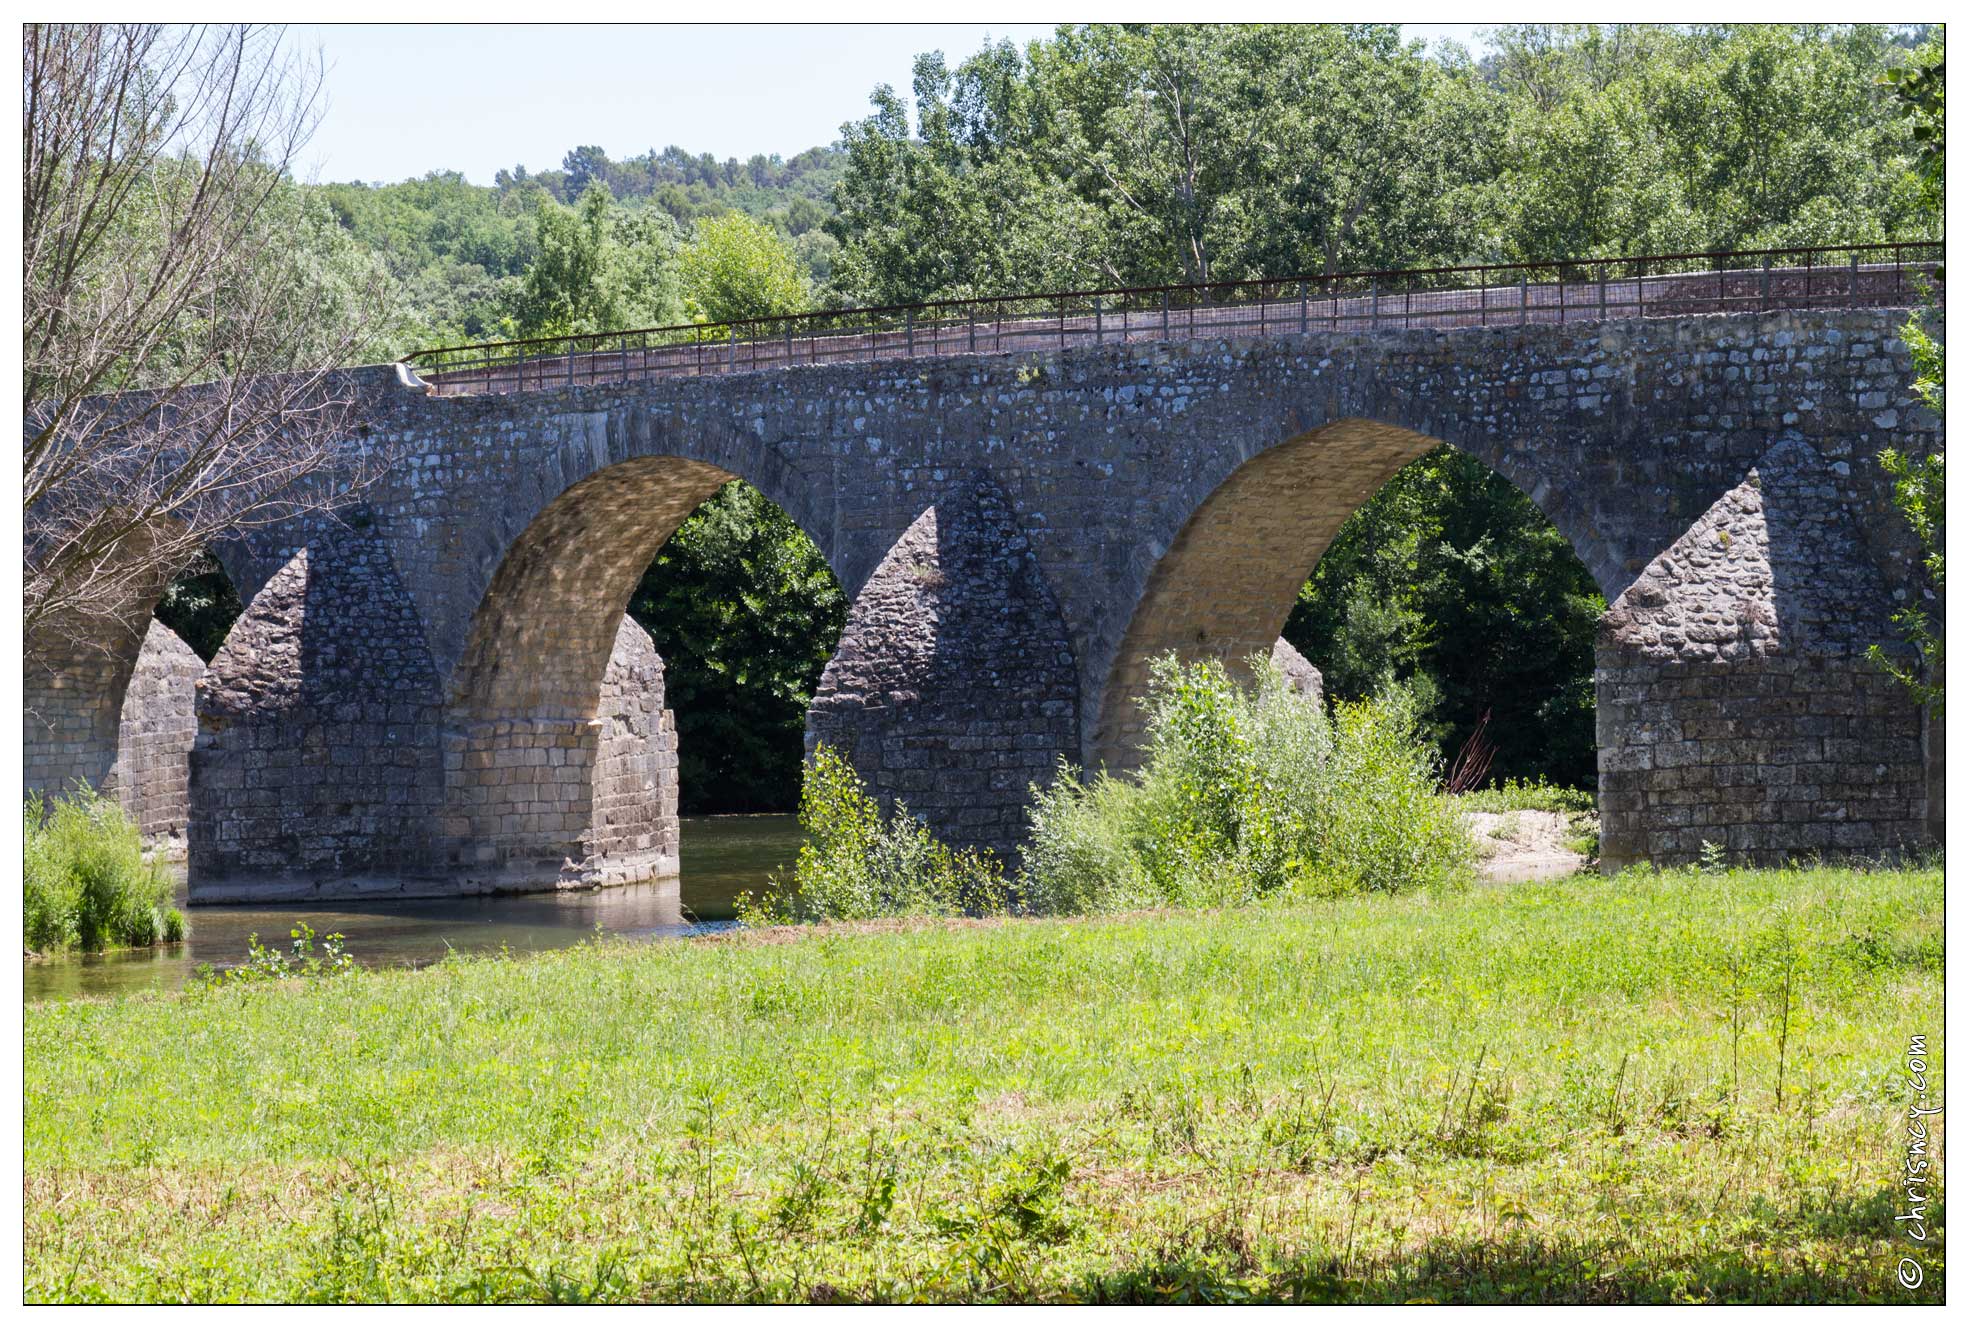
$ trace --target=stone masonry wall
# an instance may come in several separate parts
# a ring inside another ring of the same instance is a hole
[[[198,683],[199,736],[190,753],[190,893],[192,900],[330,898],[403,890],[405,875],[429,871],[442,802],[437,678],[388,551],[372,531],[337,528],[320,532],[268,581]]]
[[[603,672],[597,716],[588,720],[535,716],[477,720],[454,726],[446,734],[445,861],[458,879],[486,890],[554,889],[618,884],[675,875],[679,866],[677,742],[674,718],[664,707],[664,670],[649,635],[629,618],[620,616],[613,651]]]
[[[197,734],[196,685],[206,666],[196,653],[169,628],[153,618],[145,637],[121,707],[117,763],[109,786],[146,839],[173,853],[182,853],[189,816],[189,754]]]
[[[674,875],[680,867],[680,829],[678,815],[678,746],[674,713],[665,708],[664,664],[648,633],[625,614],[604,680],[600,716],[603,725],[594,779],[594,825],[588,850],[602,883]]]
[[[900,538],[856,599],[809,710],[806,741],[809,755],[823,742],[846,756],[884,804],[900,800],[951,840],[1011,854],[1022,835],[1026,789],[1046,782],[1061,752],[1071,751],[1077,735],[1076,671],[1063,623],[1030,549],[1000,494],[981,476],[927,510]]]
[[[1865,660],[1866,645],[1896,640],[1887,614],[1894,600],[1809,448],[1793,442],[1773,448],[1742,483],[1722,498],[1612,604],[1603,623],[1596,653],[1603,864],[1693,862],[1712,843],[1749,862],[1780,862],[1799,855],[1889,851],[1922,843],[1927,813],[1921,714],[1900,686]]]

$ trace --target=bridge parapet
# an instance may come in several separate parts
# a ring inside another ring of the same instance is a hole
[[[692,324],[440,348],[414,353],[402,367],[436,396],[491,394],[756,371],[794,366],[1054,350],[1090,343],[1156,341],[1544,324],[1806,309],[1899,307],[1939,293],[1941,241],[1675,254],[1326,274],[1266,280],[1071,291],[828,311],[722,323]]]

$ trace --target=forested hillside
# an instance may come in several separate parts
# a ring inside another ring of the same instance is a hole
[[[716,160],[672,147],[615,161],[599,146],[574,147],[555,170],[505,170],[487,187],[445,171],[390,185],[332,184],[296,191],[297,244],[311,270],[345,282],[383,270],[393,313],[366,343],[377,360],[430,344],[746,317],[821,307],[1100,285],[1212,280],[1465,262],[1926,238],[1942,234],[1940,196],[1917,170],[1916,123],[1902,112],[1889,72],[1941,60],[1940,29],[1870,25],[1507,26],[1483,55],[1404,40],[1394,25],[1128,26],[1063,27],[1050,40],[917,58],[908,97],[883,85],[837,143],[784,159]],[[1471,460],[1440,452],[1416,463],[1355,517],[1317,569],[1287,630],[1343,698],[1401,689],[1448,753],[1489,713],[1498,773],[1590,784],[1594,773],[1590,642],[1602,601],[1583,567],[1524,494]],[[657,634],[679,692],[687,807],[782,804],[797,768],[799,719],[840,620],[839,592],[808,539],[737,484],[687,524],[638,594],[634,610]],[[754,714],[766,747],[735,742],[729,716]],[[714,746],[722,769],[696,766]]]

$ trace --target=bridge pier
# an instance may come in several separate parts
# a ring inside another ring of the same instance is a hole
[[[1926,764],[1923,713],[1902,686],[1866,658],[1869,645],[1896,643],[1892,589],[1865,549],[1853,516],[1828,493],[1821,456],[1795,440],[1773,448],[1639,576],[1609,608],[1595,649],[1603,864],[1609,871],[1638,862],[1688,863],[1713,845],[1734,860],[1770,864],[1819,856],[1915,849],[1939,829],[1941,771]]]
[[[809,755],[823,743],[847,757],[882,804],[904,803],[951,843],[992,849],[1009,860],[1023,836],[1029,787],[1048,783],[1060,756],[1072,754],[1078,743],[1078,672],[1063,618],[1027,539],[1002,491],[984,473],[974,473],[945,492],[898,539],[858,595],[809,709],[805,740]]]

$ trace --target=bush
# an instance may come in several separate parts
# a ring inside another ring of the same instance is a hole
[[[781,895],[776,888],[757,903],[741,899],[741,916],[754,923],[864,919],[897,916],[944,916],[1007,912],[1016,908],[1011,886],[994,856],[971,850],[953,850],[938,840],[900,801],[887,821],[850,763],[823,744],[807,765],[801,791],[800,822],[805,838],[798,855],[792,892]]]
[[[83,786],[74,793],[47,801],[37,792],[24,803],[24,926],[27,945],[38,950],[101,950],[116,946],[147,946],[184,939],[184,916],[171,905],[171,884],[163,868],[145,857],[139,830],[114,800]]]
[[[1172,655],[1152,668],[1146,762],[1137,774],[1082,781],[1066,767],[1048,790],[1035,789],[1023,879],[1025,898],[1036,911],[1081,913],[1153,905],[1237,904],[1290,889],[1334,893],[1442,887],[1465,879],[1474,855],[1452,801],[1438,793],[1434,754],[1418,739],[1412,717],[1397,701],[1339,704],[1331,715],[1294,692],[1268,658],[1253,657],[1257,686],[1240,689],[1217,662],[1183,666]]]
[[[316,932],[306,922],[298,921],[290,933],[291,944],[289,952],[262,945],[257,933],[249,934],[247,958],[243,963],[220,971],[208,963],[200,965],[194,976],[194,988],[211,989],[247,983],[294,979],[330,978],[354,972],[356,963],[344,946],[345,936],[339,932],[328,934],[318,954],[315,945]]]

